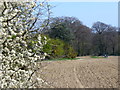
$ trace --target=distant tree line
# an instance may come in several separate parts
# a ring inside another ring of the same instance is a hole
[[[61,40],[62,41],[61,43],[65,42],[64,43],[64,49],[62,50],[68,50],[68,46],[69,47],[73,48],[72,52],[75,51],[77,56],[96,55],[102,55],[106,54],[111,55],[120,55],[120,49],[119,51],[118,47],[120,44],[118,42],[118,37],[120,37],[120,29],[119,31],[117,27],[114,27],[110,25],[108,25],[102,22],[95,22],[91,28],[87,27],[87,26],[82,24],[82,22],[78,19],[74,17],[54,17],[56,18],[51,18],[49,22],[50,23],[47,29],[42,30],[42,34],[46,35],[53,39]],[[43,22],[46,23],[46,21]],[[60,51],[59,49],[58,52]]]

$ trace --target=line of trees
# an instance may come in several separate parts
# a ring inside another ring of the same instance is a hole
[[[42,33],[49,36],[50,38],[55,39],[59,39],[68,44],[72,47],[77,54],[77,56],[95,55],[102,55],[106,54],[111,55],[120,55],[120,53],[118,49],[118,44],[119,46],[118,40],[119,34],[118,34],[119,32],[117,27],[114,27],[112,26],[99,21],[94,23],[92,27],[90,28],[85,25],[83,25],[81,21],[78,19],[74,17],[54,17],[56,18],[51,18],[49,22],[50,23],[47,29],[43,30]]]

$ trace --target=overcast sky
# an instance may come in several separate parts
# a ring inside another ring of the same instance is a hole
[[[100,21],[104,23],[109,24],[113,26],[116,26],[117,28],[118,24],[118,3],[116,2],[50,2],[50,4],[55,6],[57,6],[52,9],[53,15],[52,13],[53,17],[60,16],[70,16],[77,17],[81,22],[82,20],[83,24],[89,26],[87,27],[91,27],[92,26],[94,22]]]

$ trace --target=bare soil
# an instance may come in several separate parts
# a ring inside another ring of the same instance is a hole
[[[81,59],[76,60],[72,60],[58,61],[45,61],[41,63],[41,68],[37,73],[38,77],[41,77],[47,84],[41,87],[44,88],[117,88],[118,86],[118,56],[111,56],[107,58],[91,58],[88,56],[85,57],[77,57]]]

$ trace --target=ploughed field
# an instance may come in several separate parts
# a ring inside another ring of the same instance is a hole
[[[46,83],[42,86],[38,86],[44,88],[117,88],[118,86],[118,57],[116,56],[111,56],[107,58],[91,58],[88,56],[84,57],[77,57],[81,59],[76,60],[72,60],[58,61],[43,61],[41,64],[42,68],[38,70],[37,75],[37,76],[42,78],[45,82]]]

